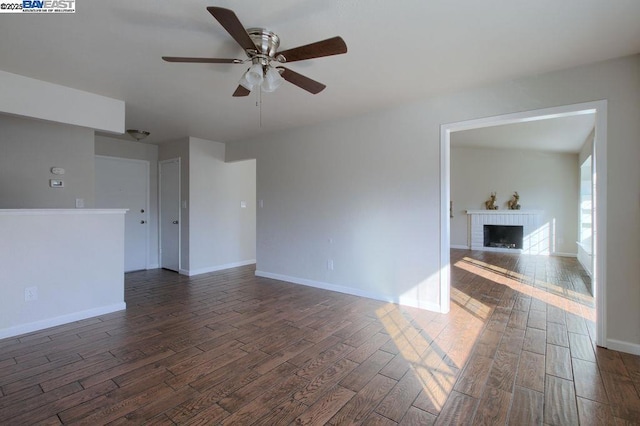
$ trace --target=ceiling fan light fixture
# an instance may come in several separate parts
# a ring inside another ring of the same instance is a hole
[[[263,66],[259,63],[254,63],[245,74],[245,77],[250,84],[255,85],[260,85],[263,80]]]
[[[254,84],[250,83],[248,79],[247,80],[247,75],[248,71],[244,73],[239,81],[239,85],[243,87],[249,91],[252,91]]]
[[[262,89],[266,92],[272,92],[276,90],[284,81],[284,80],[278,71],[274,67],[269,66],[265,74],[264,79],[262,83]]]

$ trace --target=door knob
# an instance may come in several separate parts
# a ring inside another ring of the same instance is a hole
[[[178,222],[179,221],[175,220],[171,223],[176,224],[178,224]]]
[[[140,222],[141,224],[145,224],[147,222],[145,220],[141,220]]]

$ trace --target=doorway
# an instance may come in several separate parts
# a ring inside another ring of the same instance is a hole
[[[118,208],[129,209],[125,216],[125,248],[124,271],[128,272],[148,269],[149,227],[149,161],[102,156],[95,156],[95,184],[96,208]]]
[[[607,102],[604,100],[504,115],[441,125],[441,215],[440,226],[441,231],[440,246],[441,259],[440,292],[440,312],[448,312],[450,307],[450,231],[450,191],[451,187],[450,176],[450,138],[452,132],[553,118],[566,117],[583,114],[595,114],[595,134],[593,150],[593,166],[592,175],[594,180],[593,209],[593,248],[593,293],[596,300],[596,344],[606,347],[606,232],[597,232],[606,228],[606,144]]]
[[[159,213],[160,233],[159,239],[160,243],[160,264],[161,268],[179,272],[181,265],[181,233],[180,188],[181,184],[180,175],[180,158],[175,158],[159,162],[159,199],[160,209]]]

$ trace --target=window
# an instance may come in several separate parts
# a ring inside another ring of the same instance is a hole
[[[580,217],[579,221],[580,225],[579,232],[579,242],[581,246],[588,254],[592,255],[593,228],[592,225],[592,205],[593,207],[592,192],[593,183],[592,180],[592,158],[590,155],[583,163],[580,168]]]

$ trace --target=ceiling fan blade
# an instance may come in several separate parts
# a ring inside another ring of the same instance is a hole
[[[286,68],[282,67],[276,67],[279,69],[283,70],[281,76],[287,81],[313,94],[317,94],[326,88],[326,85],[318,82],[298,73]]]
[[[243,86],[239,85],[232,95],[234,97],[241,97],[248,96],[251,92]]]
[[[207,7],[207,9],[215,19],[219,22],[241,47],[245,49],[255,50],[256,48],[255,44],[247,33],[244,27],[236,15],[232,10],[219,7]]]
[[[341,37],[337,36],[332,38],[279,52],[276,54],[284,56],[287,62],[291,62],[315,58],[343,54],[347,52],[347,45]]]
[[[244,62],[239,59],[210,58],[185,57],[173,57],[163,56],[162,59],[168,62],[174,62],[197,63],[222,63],[239,64]]]

